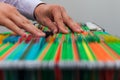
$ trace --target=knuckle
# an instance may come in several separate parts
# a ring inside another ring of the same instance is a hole
[[[29,20],[25,20],[26,25],[27,24],[31,24],[31,23]]]
[[[51,8],[51,13],[56,14],[56,13],[61,11],[61,8],[59,7],[55,7],[55,6]]]
[[[63,21],[62,17],[58,17],[58,21],[62,22]]]
[[[16,32],[20,35],[23,35],[24,33],[25,32],[21,29],[20,29]]]
[[[20,33],[23,33],[23,30],[22,29],[18,29],[19,34]]]
[[[47,26],[50,25],[51,25],[51,21],[49,19],[45,18],[43,21],[43,24]]]
[[[9,17],[13,17],[15,14],[17,10],[16,8],[12,7],[9,9],[8,8],[6,15],[7,13]],[[11,13],[8,13],[9,12]]]
[[[22,24],[30,24],[30,21],[26,20],[22,21]]]
[[[8,10],[11,12],[13,12],[17,10],[15,7],[11,6],[10,6]]]
[[[72,20],[70,16],[66,17],[70,20]]]
[[[57,7],[53,7],[52,10],[53,12],[57,12],[55,11],[59,9]]]
[[[21,26],[19,27],[23,27],[29,24],[30,24],[30,22],[26,20],[22,21],[21,21],[19,25]]]
[[[2,16],[1,18],[0,16],[1,21],[0,19],[0,25],[6,26],[5,25],[7,22],[7,18],[6,18]]]
[[[72,21],[69,25],[70,28],[75,28],[76,24],[73,22]]]
[[[54,10],[56,10],[60,9],[60,6],[59,5],[55,5],[51,8]]]
[[[59,7],[64,10],[66,9],[62,6]]]
[[[59,7],[60,6],[56,4],[52,5],[55,7]]]
[[[66,19],[66,20],[71,21],[72,21],[72,19],[69,15]]]
[[[46,19],[44,19],[40,22],[44,25],[46,25]]]

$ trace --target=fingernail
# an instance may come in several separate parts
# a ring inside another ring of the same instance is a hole
[[[81,29],[81,33],[84,33],[83,29],[82,31]]]
[[[25,34],[24,33],[23,38],[26,38],[28,36]]]
[[[54,29],[53,33],[57,33],[57,29]]]
[[[27,36],[27,34],[22,34],[24,35],[20,37],[22,38],[19,39],[20,44],[24,39],[25,41],[25,39]]]
[[[69,33],[69,31],[65,29],[65,31],[64,29],[65,33]]]
[[[28,35],[28,36],[25,41],[27,43],[29,43],[31,41],[32,37],[32,35]]]
[[[81,29],[79,28],[76,29],[77,32],[81,32]]]
[[[41,32],[40,31],[39,36],[45,36],[45,33]]]
[[[42,32],[42,35],[45,36],[45,33]]]

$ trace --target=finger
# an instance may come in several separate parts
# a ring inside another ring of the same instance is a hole
[[[53,31],[53,33],[57,33],[58,31],[57,27],[48,17],[46,18],[45,18],[41,21],[43,25],[47,26],[47,27]]]
[[[67,33],[68,33],[68,31],[64,26],[63,20],[62,17],[60,8],[54,8],[56,9],[52,10],[52,15],[53,13],[54,20],[56,23],[60,31],[60,32]]]
[[[26,21],[29,21],[29,25],[30,24],[34,27],[36,31],[41,33],[40,36],[37,37],[44,36],[45,36],[45,32],[44,34],[41,30],[34,26],[33,25],[28,19],[21,15],[19,15],[20,17]]]
[[[62,15],[63,19],[65,23],[66,24],[68,24],[66,25],[72,29],[72,31],[77,32],[81,32],[81,29],[79,25],[76,25],[78,24],[74,22],[67,14],[67,13],[63,7],[61,7]]]
[[[36,28],[31,22],[22,16],[18,15],[20,16],[16,15],[13,15],[15,16],[12,16],[11,20],[15,23],[17,24],[15,25],[17,25],[22,28],[23,28],[27,31],[31,33],[36,36],[45,36],[45,34],[41,31]]]
[[[5,26],[19,35],[24,36],[27,34],[15,24],[15,23],[8,19],[4,19],[3,25]]]
[[[45,36],[45,35],[42,31],[37,28],[25,17],[18,13],[17,15],[20,16],[22,20],[26,21],[26,23],[32,26],[37,32],[38,33],[41,33],[40,36]],[[34,34],[34,33],[33,32],[33,34]],[[38,34],[38,35],[39,35],[40,34]]]

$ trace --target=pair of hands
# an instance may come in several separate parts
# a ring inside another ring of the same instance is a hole
[[[75,32],[81,32],[80,26],[71,19],[67,14],[64,8],[58,5],[42,4],[41,4],[35,8],[34,13],[36,20],[43,25],[48,26],[51,30],[52,31],[55,33],[60,32],[64,33],[68,33],[68,32],[64,26],[65,24],[69,26],[69,28],[73,30]],[[42,31],[38,29],[25,17],[19,13],[15,7],[5,3],[0,3],[0,25],[1,25],[5,26],[13,31],[18,34],[22,36],[24,36],[27,34],[23,31],[25,30],[36,36],[45,36],[45,35]]]

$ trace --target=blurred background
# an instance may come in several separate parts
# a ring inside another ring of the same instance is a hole
[[[104,28],[104,29],[110,33],[115,35],[120,36],[120,31],[119,33],[120,27],[120,8],[119,10],[120,6],[120,0],[43,0],[44,2],[52,4],[58,4],[64,6],[68,13],[75,21],[80,22],[93,22],[99,25]],[[0,32],[3,32],[7,30],[5,28],[1,28],[0,26]]]

